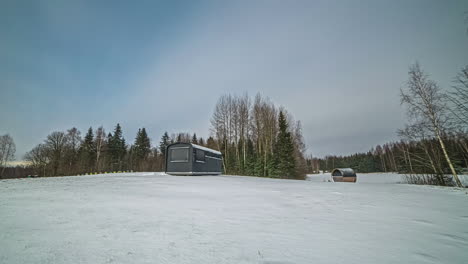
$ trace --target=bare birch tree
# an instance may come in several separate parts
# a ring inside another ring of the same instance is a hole
[[[67,130],[66,137],[66,149],[65,153],[66,157],[65,159],[68,166],[68,172],[70,173],[74,173],[75,171],[76,164],[78,163],[78,151],[80,146],[82,142],[81,136],[81,132],[75,127],[71,128],[72,129]]]
[[[104,129],[103,126],[101,126],[96,130],[95,134],[96,134],[95,138],[95,142],[96,160],[96,169],[99,173],[101,168],[100,163],[101,159],[101,155],[103,151],[104,145],[106,141],[106,134]]]
[[[446,105],[444,102],[444,96],[439,87],[435,82],[429,79],[427,75],[421,69],[418,62],[410,67],[409,74],[409,78],[406,90],[401,89],[401,103],[407,106],[407,114],[411,123],[406,126],[410,126],[417,124],[431,131],[433,136],[438,140],[446,161],[449,167],[457,186],[463,187],[447,151],[443,138],[443,134],[445,129],[444,125],[446,124]]]

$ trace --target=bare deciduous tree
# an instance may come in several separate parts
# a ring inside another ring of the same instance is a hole
[[[16,146],[12,137],[8,134],[5,135],[1,136],[0,137],[0,167],[2,167],[1,175],[3,175],[3,173],[8,162],[13,160],[16,150]]]
[[[39,144],[30,151],[26,153],[24,157],[26,161],[29,161],[32,167],[36,170],[37,170],[41,171],[43,176],[45,176],[45,173],[46,167],[50,161],[50,157],[49,150],[44,144]]]
[[[81,136],[81,132],[75,127],[72,128],[68,130],[67,129],[66,138],[67,143],[66,145],[65,156],[66,154],[65,160],[67,164],[68,168],[67,172],[74,173],[76,170],[76,166],[78,162],[78,154],[79,148],[82,142]]]
[[[99,173],[101,165],[100,164],[101,154],[103,151],[104,145],[106,141],[106,134],[104,129],[103,126],[101,126],[96,130],[95,134],[96,134],[95,140],[96,160],[96,169]]]
[[[409,78],[406,90],[401,89],[401,103],[407,106],[407,113],[411,123],[406,126],[410,126],[418,125],[418,129],[427,129],[437,139],[439,143],[446,161],[457,185],[461,187],[462,185],[452,162],[447,151],[447,149],[443,140],[443,135],[447,118],[446,111],[447,107],[445,103],[444,96],[439,87],[435,82],[429,79],[427,75],[421,69],[418,62],[410,67],[409,74]]]
[[[46,140],[45,141],[45,145],[48,150],[49,155],[50,153],[50,158],[53,165],[53,174],[54,176],[58,175],[58,169],[64,153],[67,142],[67,137],[64,132],[53,132],[49,135],[48,135]]]

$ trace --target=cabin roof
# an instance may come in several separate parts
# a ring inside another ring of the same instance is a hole
[[[177,142],[172,144],[171,144],[167,147],[178,144],[185,144],[192,145],[192,147],[208,152],[220,155],[222,155],[223,154],[219,151],[202,146],[196,144],[190,143],[181,142]]]
[[[219,151],[212,149],[202,146],[196,144],[190,143],[194,148],[202,150],[216,154],[221,155],[223,154]]]

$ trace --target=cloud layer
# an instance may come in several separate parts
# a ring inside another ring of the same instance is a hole
[[[394,1],[387,3],[363,2],[359,3],[326,1],[238,1],[231,2],[205,1],[189,4],[185,1],[162,5],[148,1],[138,5],[118,4],[108,6],[79,1],[69,4],[42,1],[24,8],[15,2],[5,4],[2,14],[4,24],[1,29],[7,41],[0,53],[0,82],[2,88],[0,133],[11,133],[17,141],[19,153],[24,153],[52,131],[77,126],[83,131],[90,125],[105,125],[109,131],[117,122],[122,123],[127,139],[131,142],[138,127],[146,126],[155,142],[163,132],[188,131],[205,136],[209,135],[209,120],[217,98],[224,93],[248,93],[252,96],[259,92],[288,109],[302,124],[309,153],[321,156],[331,153],[342,154],[368,150],[374,145],[396,139],[395,131],[404,124],[404,116],[399,104],[398,94],[405,81],[408,66],[416,60],[443,86],[448,87],[451,79],[468,60],[463,10],[468,10],[467,4],[462,2]]]

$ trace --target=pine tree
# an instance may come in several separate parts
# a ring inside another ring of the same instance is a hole
[[[159,146],[159,150],[162,156],[165,157],[166,151],[167,146],[170,144],[170,138],[168,134],[168,132],[165,132],[161,138],[160,144]]]
[[[245,173],[247,175],[256,175],[255,170],[256,158],[255,151],[253,143],[254,142],[250,139],[248,139],[247,142],[246,156]]]
[[[206,144],[208,148],[214,149],[217,150],[218,148],[216,143],[213,137],[210,136],[207,140]]]
[[[162,170],[164,170],[166,165],[166,152],[167,146],[173,142],[169,136],[167,131],[166,131],[161,138],[160,144],[159,145],[159,149],[161,157],[161,161],[160,165]]]
[[[151,151],[151,143],[145,128],[142,128],[142,133],[141,131],[142,137],[142,149],[143,157],[147,157]]]
[[[137,168],[142,169],[143,163],[147,160],[149,153],[150,155],[151,149],[150,140],[146,132],[145,128],[143,128],[138,130],[134,145],[132,147],[132,151],[133,161],[134,161]]]
[[[195,144],[199,144],[198,141],[196,134],[197,133],[194,133],[192,138],[192,142],[191,143]]]
[[[139,154],[139,150],[141,142],[141,129],[138,129],[134,144],[129,148],[130,159],[131,163],[131,168],[138,171],[139,165],[141,162],[141,157]]]
[[[126,147],[125,140],[122,135],[122,130],[120,124],[117,124],[114,130],[113,134],[110,138],[109,146],[109,150],[112,162],[111,166],[112,167],[110,168],[115,170],[117,168],[112,165],[117,164],[119,169],[123,168],[122,167],[122,162],[124,157],[126,153]]]
[[[279,132],[277,137],[277,141],[275,145],[275,151],[276,155],[275,158],[276,162],[273,174],[280,177],[291,178],[295,178],[295,166],[294,149],[294,145],[293,140],[291,134],[288,130],[288,124],[284,115],[282,111],[280,111],[278,120],[279,128]]]
[[[81,157],[83,170],[86,172],[90,172],[94,167],[95,156],[94,137],[94,135],[92,127],[90,127],[87,132],[84,139],[83,143],[81,144],[79,152]]]

